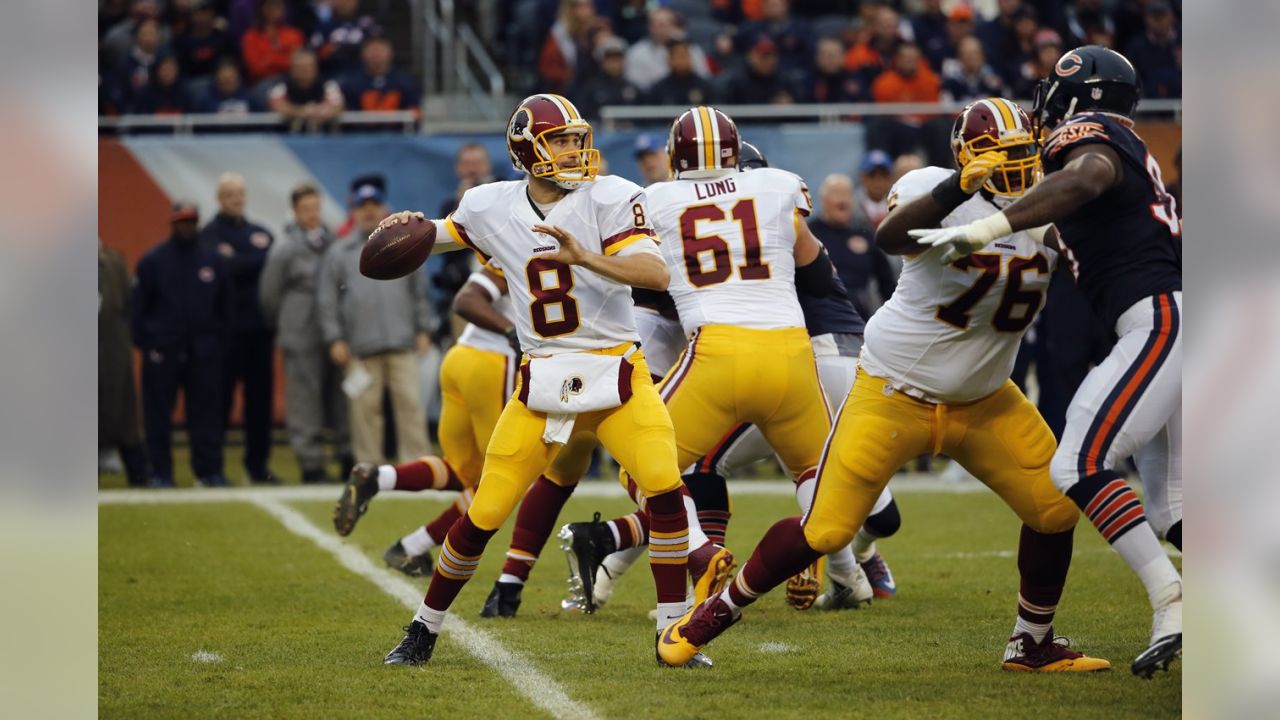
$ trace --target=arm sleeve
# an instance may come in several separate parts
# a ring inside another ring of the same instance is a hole
[[[1068,151],[1073,148],[1090,144],[1107,144],[1113,146],[1122,157],[1125,153],[1123,148],[1112,138],[1109,129],[1101,119],[1085,116],[1067,121],[1052,132],[1045,142],[1042,153],[1046,172],[1061,168]]]
[[[649,214],[645,191],[633,183],[619,179],[613,186],[603,189],[598,198],[596,209],[598,225],[600,232],[600,252],[607,256],[616,255],[629,246],[646,239],[654,243],[659,242]]]
[[[473,216],[472,190],[467,190],[459,200],[458,205],[441,223],[448,239],[457,244],[472,250],[483,265],[493,268],[492,261],[492,255],[485,244],[485,239],[478,233],[473,233],[471,229],[475,224]],[[494,270],[500,274],[500,270]]]
[[[802,216],[807,217],[812,213],[812,202],[810,193],[806,183],[802,179],[797,176],[797,187],[793,190],[792,199],[796,211]]]
[[[331,248],[323,257],[317,292],[317,310],[323,338],[327,345],[344,338],[339,307],[339,288],[341,281],[336,255],[336,248]]]

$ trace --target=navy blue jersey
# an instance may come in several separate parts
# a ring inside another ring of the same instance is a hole
[[[1143,298],[1181,289],[1181,225],[1173,198],[1165,191],[1158,164],[1126,119],[1099,113],[1083,113],[1066,120],[1046,140],[1042,158],[1046,175],[1061,169],[1070,148],[1097,143],[1109,145],[1122,160],[1122,178],[1114,187],[1055,223],[1061,239],[1063,253],[1082,291],[1088,296],[1096,312],[1110,327],[1125,310]]]
[[[834,285],[830,294],[821,298],[813,297],[801,292],[797,294],[809,336],[814,336],[830,333],[840,333],[863,334],[865,326],[864,320],[855,308],[846,288],[838,275],[833,277]]]

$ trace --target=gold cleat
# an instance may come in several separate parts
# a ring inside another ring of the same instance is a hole
[[[1010,639],[1002,665],[1003,669],[1016,672],[1092,672],[1111,670],[1111,663],[1104,659],[1091,657],[1071,649],[1069,640],[1064,637],[1055,637],[1051,628],[1043,640],[1037,644],[1029,633],[1024,633]]]
[[[786,586],[786,601],[788,605],[797,610],[806,610],[812,607],[820,594],[822,579],[825,569],[826,556],[820,556],[804,570],[788,579]]]
[[[696,607],[704,602],[707,598],[715,595],[722,591],[732,577],[735,567],[734,556],[728,549],[709,542],[688,554],[688,571],[692,582],[694,595],[692,605]]]

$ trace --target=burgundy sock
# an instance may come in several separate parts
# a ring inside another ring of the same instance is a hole
[[[426,532],[438,546],[442,545],[449,530],[463,515],[463,511],[459,508],[457,503],[452,503],[433,520],[425,526]]]
[[[530,488],[519,507],[511,541],[501,573],[511,575],[526,580],[555,525],[562,508],[573,492],[574,486],[561,487],[544,476],[540,476]]]
[[[688,524],[682,494],[678,489],[647,498],[647,505],[650,524],[650,540],[649,551],[651,568],[655,582],[658,603],[684,603],[686,596],[686,578],[688,546]]]
[[[759,542],[749,560],[728,588],[729,595],[736,607],[744,607],[804,569],[821,555],[809,545],[804,535],[801,517],[796,516],[783,519],[774,524]]]
[[[649,540],[650,520],[648,511],[638,511],[610,521],[606,524],[617,533],[615,552],[617,551],[647,544]]]
[[[1018,616],[1030,623],[1047,625],[1052,624],[1057,605],[1061,597],[1072,558],[1074,528],[1060,533],[1042,534],[1023,524],[1021,531],[1017,563],[1021,577],[1018,608]]]
[[[468,515],[464,514],[449,530],[441,547],[439,557],[425,599],[425,604],[433,610],[447,610],[465,584],[475,572],[487,542],[497,530],[482,531],[472,523]]]
[[[442,490],[461,490],[463,486],[455,471],[442,458],[428,456],[395,466],[396,474],[395,489],[407,491]]]

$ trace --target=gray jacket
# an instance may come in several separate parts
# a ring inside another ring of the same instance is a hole
[[[260,299],[264,320],[277,331],[277,345],[286,350],[313,350],[327,346],[322,334],[317,307],[317,294],[322,257],[335,242],[334,234],[326,227],[321,226],[310,239],[306,232],[294,222],[285,227],[284,238],[271,246],[260,280]]]
[[[322,333],[326,344],[342,339],[348,344],[354,357],[365,357],[385,352],[411,350],[415,347],[415,334],[430,334],[433,324],[429,306],[424,272],[416,272],[404,278],[392,281],[374,280],[359,274],[359,258],[366,237],[354,229],[351,234],[340,240],[324,255],[318,292],[318,304]]]

